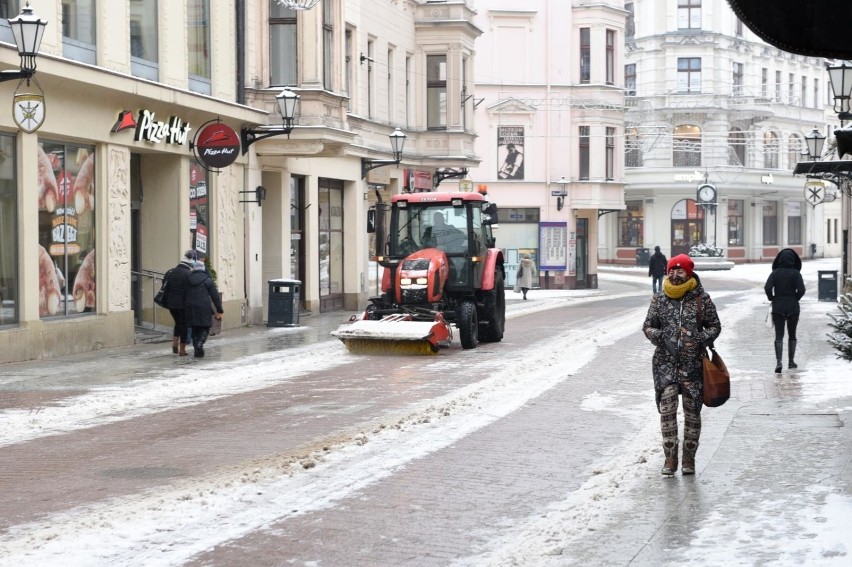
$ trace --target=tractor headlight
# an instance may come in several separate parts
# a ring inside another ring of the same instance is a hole
[[[428,281],[426,277],[419,277],[415,279],[417,285],[425,285],[429,282]]]
[[[400,280],[400,284],[403,285],[411,285],[412,281],[411,278],[401,278]]]

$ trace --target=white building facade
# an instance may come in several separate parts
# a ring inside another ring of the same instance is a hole
[[[624,131],[622,82],[625,13],[620,2],[577,3],[531,0],[521,3],[504,0],[479,0],[475,24],[484,31],[477,44],[474,105],[480,166],[469,171],[474,185],[486,185],[490,196],[500,207],[497,245],[504,249],[510,285],[519,256],[529,252],[540,269],[540,285],[545,288],[597,288],[598,219],[605,212],[624,209],[623,135]]]
[[[825,136],[832,127],[827,123],[826,103],[830,90],[823,59],[789,54],[763,42],[738,20],[726,2],[702,0],[674,0],[667,2],[641,0],[624,3],[628,15],[623,85],[627,109],[625,134],[626,210],[602,218],[598,253],[603,262],[634,263],[658,245],[667,256],[685,253],[698,244],[721,249],[724,256],[736,262],[772,260],[783,247],[794,248],[803,258],[840,256],[841,244],[839,232],[840,200],[832,201],[836,191],[828,185],[825,199],[815,199],[805,186],[806,179],[791,175],[796,163],[804,159],[805,137],[815,128]]]

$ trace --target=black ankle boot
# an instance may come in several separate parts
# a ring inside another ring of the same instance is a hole
[[[797,342],[797,340],[788,340],[788,364],[789,368],[794,369],[798,367],[794,360]]]

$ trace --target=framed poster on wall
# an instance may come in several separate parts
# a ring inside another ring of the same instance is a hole
[[[566,270],[567,266],[568,252],[568,233],[567,222],[541,222],[539,225],[539,257],[540,259],[539,270]]]

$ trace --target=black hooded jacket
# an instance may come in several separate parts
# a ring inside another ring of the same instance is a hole
[[[766,282],[764,289],[767,297],[772,303],[772,310],[773,314],[786,315],[796,314],[800,313],[799,301],[805,293],[805,287],[801,273],[802,260],[794,250],[787,248],[780,251],[773,262],[773,270]]]

